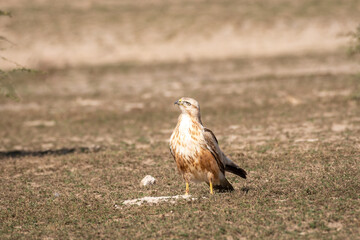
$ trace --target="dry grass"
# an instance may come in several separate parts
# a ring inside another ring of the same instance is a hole
[[[346,65],[348,60],[340,55],[307,56],[243,60],[236,59],[224,61],[192,62],[184,64],[122,65],[61,69],[49,71],[46,76],[37,76],[25,80],[19,75],[16,87],[23,99],[19,104],[1,99],[0,143],[2,147],[0,173],[1,197],[1,238],[118,238],[122,239],[135,238],[196,238],[235,239],[274,238],[278,239],[311,238],[356,239],[359,235],[359,172],[360,117],[359,106],[360,78],[351,71],[351,62],[347,71],[314,71],[303,66]],[[191,185],[191,193],[196,197],[207,197],[193,202],[181,201],[176,204],[165,203],[153,206],[121,206],[122,201],[139,197],[183,194],[183,182],[177,173],[166,142],[176,122],[178,112],[172,105],[173,100],[183,95],[196,97],[201,102],[204,123],[216,133],[224,151],[249,172],[249,178],[245,181],[229,174],[230,180],[236,188],[235,192],[209,196],[206,185]],[[139,187],[139,182],[148,173],[159,180],[153,187],[145,189]],[[264,70],[264,74],[246,75],[251,67]],[[269,66],[279,73],[269,74],[262,66]]]

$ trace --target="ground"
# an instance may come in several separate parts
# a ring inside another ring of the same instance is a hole
[[[344,47],[329,50],[282,53],[260,56],[229,56],[222,58],[201,56],[197,59],[156,61],[98,62],[87,65],[85,60],[67,65],[41,62],[36,66],[42,70],[38,73],[13,73],[13,84],[22,100],[0,98],[0,235],[2,239],[56,238],[167,239],[197,238],[204,239],[358,239],[360,235],[360,91],[359,58],[348,58]],[[176,124],[179,111],[172,103],[182,96],[194,97],[200,102],[203,123],[215,133],[224,152],[249,173],[247,181],[228,173],[228,178],[235,188],[235,192],[210,195],[207,184],[190,184],[190,193],[198,200],[137,206],[126,206],[121,203],[125,200],[147,196],[171,196],[185,193],[185,184],[177,171],[168,147],[168,140]],[[146,174],[157,178],[157,184],[146,188],[140,187],[140,181]],[[322,3],[298,17],[310,18],[324,8]],[[324,19],[330,18],[333,9],[329,7],[322,15]],[[105,10],[101,8],[93,13],[103,16]],[[351,16],[352,10],[350,6],[343,14]],[[22,5],[17,6],[14,1],[14,9],[25,9]],[[359,4],[355,1],[347,1],[348,5]],[[153,1],[156,8],[162,1]],[[280,9],[279,15],[288,12]],[[289,9],[297,9],[290,4]],[[32,11],[42,11],[34,7]],[[36,32],[38,38],[42,33]]]

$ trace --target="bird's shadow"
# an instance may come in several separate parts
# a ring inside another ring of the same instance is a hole
[[[221,193],[227,193],[237,191],[235,190],[218,189],[214,189],[216,192]],[[250,187],[245,187],[245,186],[241,188],[240,191],[244,192],[246,194],[251,190],[253,189]]]
[[[0,159],[12,158],[16,158],[29,156],[33,156],[42,157],[48,155],[54,155],[58,156],[70,154],[75,153],[82,153],[95,152],[100,151],[100,148],[95,148],[97,149],[86,147],[75,147],[73,148],[66,148],[54,149],[38,151],[15,150],[9,151],[0,151]]]
[[[242,187],[240,190],[246,194],[252,189],[249,187]]]

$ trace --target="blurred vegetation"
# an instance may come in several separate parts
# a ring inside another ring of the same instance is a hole
[[[5,12],[7,11],[0,10],[0,16],[7,16],[11,17],[12,16],[10,12]]]
[[[0,69],[0,95],[10,98],[14,100],[20,100],[19,96],[16,91],[12,83],[13,81],[12,79],[12,75],[17,72],[34,72],[34,70],[30,69],[27,68],[5,57],[0,54],[0,59],[3,61],[9,62],[13,64],[14,64],[14,68],[10,70],[6,70]],[[0,16],[12,17],[12,16],[11,12],[0,10]],[[14,45],[14,43],[13,43],[4,36],[0,36],[0,41],[2,42],[6,42],[11,44]],[[0,50],[4,50],[4,48],[0,48]]]
[[[351,56],[356,55],[360,55],[360,24],[359,24],[355,31],[349,33],[350,39],[351,37],[350,42],[349,53]]]
[[[19,97],[10,81],[11,78],[9,74],[6,72],[0,69],[0,95],[10,98],[11,98],[15,100],[19,100]]]

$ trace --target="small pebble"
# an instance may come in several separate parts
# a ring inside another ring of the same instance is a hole
[[[156,183],[156,179],[153,177],[149,175],[145,176],[141,181],[140,186],[145,186],[152,185]]]

